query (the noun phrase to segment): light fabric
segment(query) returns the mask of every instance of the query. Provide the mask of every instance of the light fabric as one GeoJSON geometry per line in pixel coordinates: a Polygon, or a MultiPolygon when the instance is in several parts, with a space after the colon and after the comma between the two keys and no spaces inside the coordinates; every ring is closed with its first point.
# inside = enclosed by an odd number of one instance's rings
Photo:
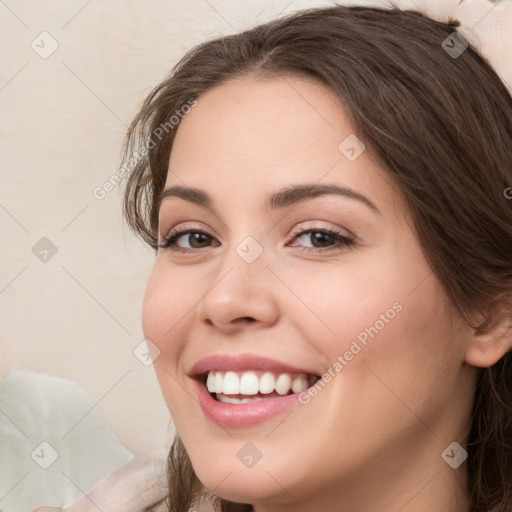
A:
{"type": "Polygon", "coordinates": [[[121,443],[106,418],[99,404],[77,384],[66,379],[14,366],[0,384],[0,504],[6,512],[27,512],[43,505],[66,508],[108,475],[134,459],[134,454],[121,443]],[[54,457],[54,462],[44,469],[54,457]]]}

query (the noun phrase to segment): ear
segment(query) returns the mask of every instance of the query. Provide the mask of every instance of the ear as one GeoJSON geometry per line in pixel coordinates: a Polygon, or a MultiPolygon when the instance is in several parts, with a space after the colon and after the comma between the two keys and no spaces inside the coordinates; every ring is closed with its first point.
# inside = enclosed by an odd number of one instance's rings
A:
{"type": "Polygon", "coordinates": [[[510,307],[506,307],[503,303],[496,304],[490,314],[490,317],[476,328],[467,346],[466,357],[466,363],[473,366],[484,368],[490,367],[500,360],[508,351],[512,350],[512,312],[510,307]]]}

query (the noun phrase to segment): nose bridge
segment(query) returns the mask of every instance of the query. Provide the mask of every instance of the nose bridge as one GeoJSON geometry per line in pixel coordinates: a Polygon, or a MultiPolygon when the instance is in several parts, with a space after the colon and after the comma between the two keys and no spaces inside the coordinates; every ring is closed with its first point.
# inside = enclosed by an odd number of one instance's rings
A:
{"type": "Polygon", "coordinates": [[[222,257],[221,270],[218,274],[223,275],[228,271],[232,279],[235,274],[238,278],[238,281],[246,284],[252,282],[255,284],[260,283],[268,279],[268,271],[266,268],[269,262],[268,260],[270,253],[268,246],[264,247],[265,243],[264,238],[264,233],[260,232],[250,235],[247,234],[247,230],[240,229],[231,231],[229,244],[222,257]]]}
{"type": "Polygon", "coordinates": [[[267,268],[268,256],[262,244],[254,236],[244,236],[238,243],[234,242],[222,257],[222,261],[217,269],[217,275],[209,290],[200,302],[198,310],[199,319],[204,322],[222,327],[232,326],[237,319],[247,318],[268,324],[274,322],[278,313],[278,305],[271,286],[272,274],[267,268]]]}
{"type": "Polygon", "coordinates": [[[233,294],[234,299],[237,295],[241,298],[249,298],[254,294],[258,294],[267,288],[266,283],[271,275],[266,268],[268,263],[268,255],[263,246],[255,237],[250,235],[242,237],[238,243],[234,236],[233,241],[223,257],[220,267],[219,277],[214,288],[219,293],[226,293],[233,294]]]}

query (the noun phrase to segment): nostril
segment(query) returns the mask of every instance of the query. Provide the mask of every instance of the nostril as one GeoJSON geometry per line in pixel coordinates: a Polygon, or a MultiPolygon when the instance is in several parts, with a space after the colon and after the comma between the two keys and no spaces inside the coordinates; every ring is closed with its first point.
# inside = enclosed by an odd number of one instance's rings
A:
{"type": "MultiPolygon", "coordinates": [[[[240,325],[251,324],[257,321],[256,320],[256,319],[252,317],[239,317],[237,318],[232,319],[234,320],[230,320],[228,324],[226,324],[226,327],[235,325],[239,326],[240,325]]],[[[204,323],[209,326],[213,326],[217,324],[210,318],[205,318],[204,323]]],[[[216,325],[222,325],[220,323],[216,325]]]]}
{"type": "Polygon", "coordinates": [[[239,323],[252,323],[256,321],[253,317],[239,317],[241,318],[237,318],[234,322],[239,323]]]}

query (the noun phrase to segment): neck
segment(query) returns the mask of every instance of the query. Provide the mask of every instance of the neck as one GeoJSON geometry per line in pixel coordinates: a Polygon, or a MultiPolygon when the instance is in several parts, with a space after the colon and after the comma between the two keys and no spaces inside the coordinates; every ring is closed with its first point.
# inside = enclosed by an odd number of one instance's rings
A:
{"type": "Polygon", "coordinates": [[[430,456],[410,448],[409,455],[411,459],[401,466],[383,468],[374,466],[348,481],[340,482],[335,492],[326,488],[317,492],[309,500],[288,490],[286,500],[276,505],[276,501],[253,505],[253,512],[367,512],[371,510],[382,512],[470,512],[470,502],[467,494],[465,464],[454,470],[441,458],[441,454],[450,443],[440,443],[430,456]]]}

